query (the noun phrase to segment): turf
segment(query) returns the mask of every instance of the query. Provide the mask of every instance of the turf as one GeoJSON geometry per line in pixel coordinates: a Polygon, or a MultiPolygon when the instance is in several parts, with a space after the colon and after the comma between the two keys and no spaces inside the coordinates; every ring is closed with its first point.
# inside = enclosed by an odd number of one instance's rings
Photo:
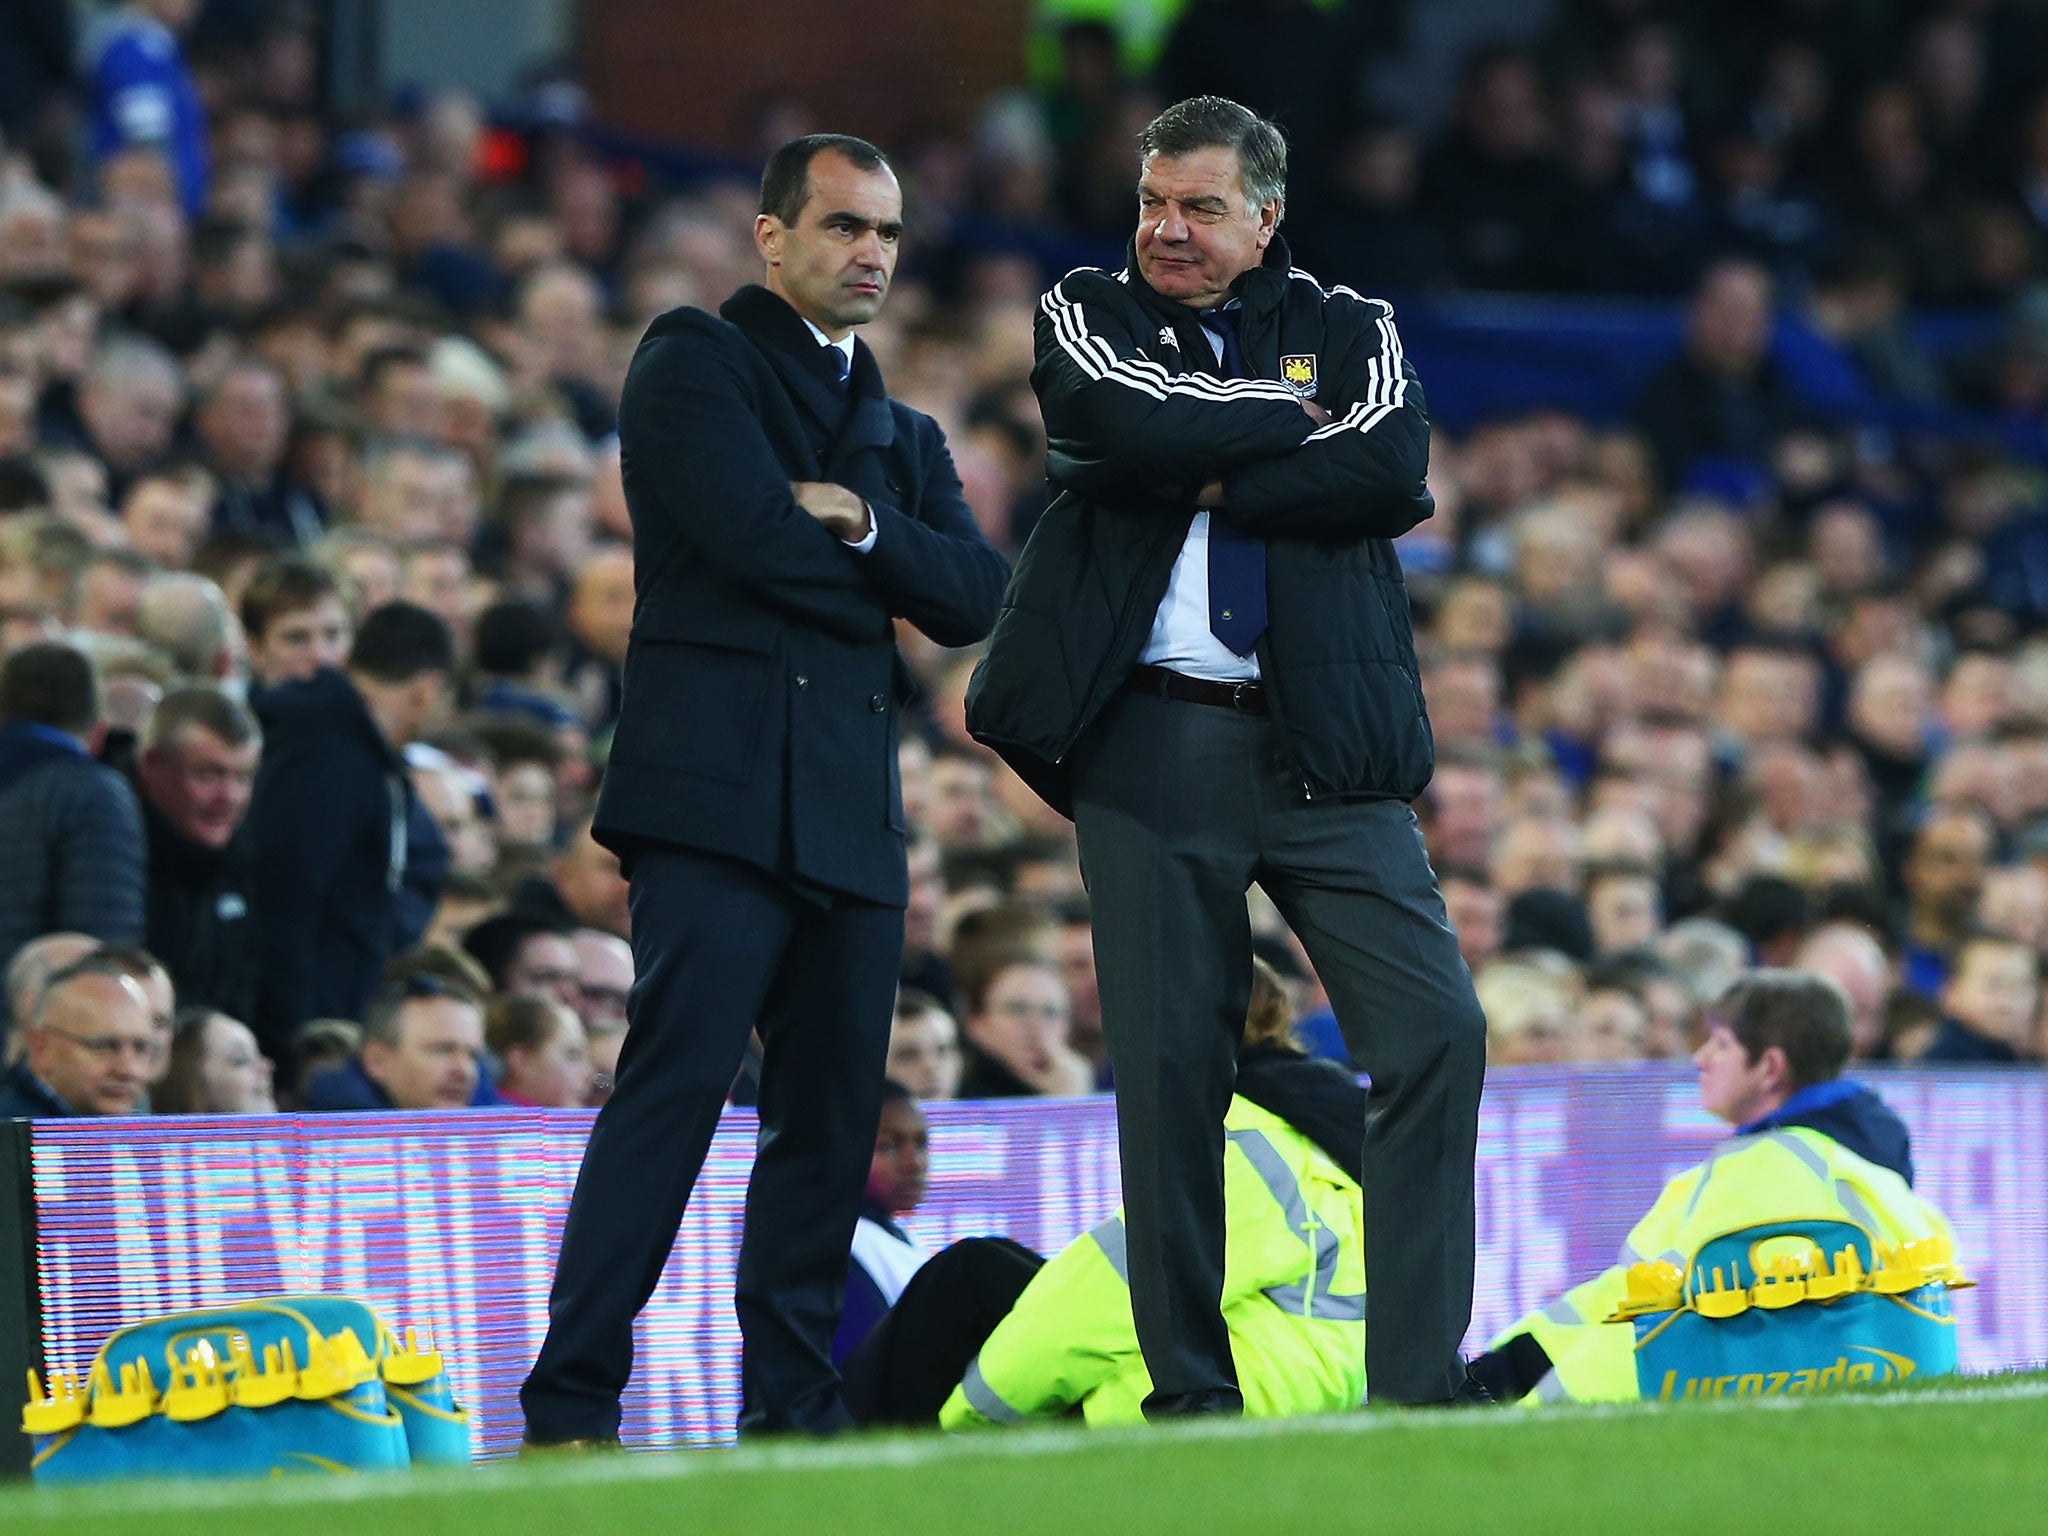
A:
{"type": "Polygon", "coordinates": [[[1368,1413],[1337,1420],[1104,1433],[1062,1428],[956,1438],[902,1437],[659,1456],[585,1457],[401,1478],[60,1490],[0,1489],[0,1531],[291,1536],[388,1530],[419,1536],[575,1536],[596,1532],[716,1531],[721,1536],[918,1536],[924,1532],[1066,1536],[1271,1532],[1318,1536],[1344,1531],[1627,1533],[1886,1530],[1992,1533],[2048,1530],[2048,1379],[2027,1377],[1798,1402],[1522,1412],[1368,1413]]]}

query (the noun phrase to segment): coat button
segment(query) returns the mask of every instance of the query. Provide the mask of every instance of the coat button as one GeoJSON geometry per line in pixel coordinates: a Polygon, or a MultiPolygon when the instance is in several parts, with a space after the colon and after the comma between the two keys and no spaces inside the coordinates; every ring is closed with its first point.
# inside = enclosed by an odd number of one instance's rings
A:
{"type": "Polygon", "coordinates": [[[795,680],[795,685],[800,689],[808,688],[810,680],[807,675],[801,673],[796,675],[795,680]]]}
{"type": "Polygon", "coordinates": [[[882,713],[886,710],[887,704],[886,697],[882,694],[876,694],[871,696],[868,702],[871,710],[876,713],[882,713]]]}

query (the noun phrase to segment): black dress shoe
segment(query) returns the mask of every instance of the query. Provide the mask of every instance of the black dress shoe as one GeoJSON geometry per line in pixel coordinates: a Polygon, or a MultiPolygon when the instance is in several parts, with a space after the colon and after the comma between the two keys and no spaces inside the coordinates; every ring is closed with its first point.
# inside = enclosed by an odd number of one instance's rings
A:
{"type": "Polygon", "coordinates": [[[529,1438],[522,1439],[518,1452],[519,1459],[549,1458],[620,1452],[624,1449],[618,1435],[598,1437],[583,1437],[552,1441],[540,1441],[529,1438]]]}

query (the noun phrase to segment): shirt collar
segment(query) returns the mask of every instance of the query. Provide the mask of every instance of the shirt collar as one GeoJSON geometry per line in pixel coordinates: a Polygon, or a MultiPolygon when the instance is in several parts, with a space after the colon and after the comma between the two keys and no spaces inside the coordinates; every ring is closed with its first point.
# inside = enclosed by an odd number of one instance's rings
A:
{"type": "Polygon", "coordinates": [[[851,331],[839,342],[831,342],[824,332],[807,318],[798,316],[820,346],[831,346],[840,351],[845,359],[846,367],[849,372],[853,361],[855,337],[851,331]]]}

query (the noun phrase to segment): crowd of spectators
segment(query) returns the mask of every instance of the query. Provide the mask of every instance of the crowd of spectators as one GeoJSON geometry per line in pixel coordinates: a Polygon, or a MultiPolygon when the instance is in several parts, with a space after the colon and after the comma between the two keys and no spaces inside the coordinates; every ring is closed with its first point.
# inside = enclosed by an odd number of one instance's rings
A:
{"type": "MultiPolygon", "coordinates": [[[[1192,7],[1150,79],[1133,78],[1102,27],[1072,26],[1046,94],[994,104],[973,142],[902,145],[909,253],[888,310],[863,332],[895,394],[940,419],[984,531],[1014,554],[1044,503],[1043,437],[1029,383],[1033,303],[1047,275],[1011,241],[976,242],[965,214],[1110,240],[1129,224],[1129,130],[1163,93],[1234,91],[1296,132],[1296,254],[1366,291],[1439,284],[1687,292],[1685,339],[1622,424],[1545,409],[1436,437],[1433,517],[1401,542],[1440,766],[1417,812],[1487,1015],[1495,1064],[1679,1058],[1705,1003],[1750,965],[1803,964],[1844,985],[1865,1059],[2003,1061],[2048,1057],[2040,981],[2048,909],[2048,480],[1997,445],[1836,425],[1789,384],[1772,320],[1803,305],[1816,346],[1888,393],[1961,387],[1915,348],[1900,318],[1906,299],[2028,304],[2048,202],[2048,51],[2030,47],[2039,6],[1569,3],[1539,47],[1475,55],[1452,123],[1432,145],[1338,91],[1288,106],[1270,52],[1231,45],[1253,21],[1341,31],[1352,9],[1228,0],[1192,7]]],[[[634,567],[612,420],[627,358],[650,317],[757,278],[744,179],[666,188],[564,127],[496,131],[461,93],[428,93],[347,128],[320,110],[315,33],[294,6],[244,6],[250,25],[188,35],[196,0],[147,0],[112,13],[45,93],[9,97],[0,146],[0,953],[1,1114],[598,1103],[616,1065],[633,971],[626,881],[588,827],[628,651],[634,567]]],[[[1110,1085],[1072,830],[964,733],[962,696],[976,658],[903,632],[924,696],[901,751],[912,891],[891,1074],[921,1097],[1079,1093],[1110,1085]]],[[[1308,1039],[1342,1050],[1301,948],[1254,891],[1257,948],[1286,980],[1308,1039]]],[[[2009,414],[2048,400],[2048,322],[2040,354],[2008,350],[1988,386],[2009,414]]]]}

